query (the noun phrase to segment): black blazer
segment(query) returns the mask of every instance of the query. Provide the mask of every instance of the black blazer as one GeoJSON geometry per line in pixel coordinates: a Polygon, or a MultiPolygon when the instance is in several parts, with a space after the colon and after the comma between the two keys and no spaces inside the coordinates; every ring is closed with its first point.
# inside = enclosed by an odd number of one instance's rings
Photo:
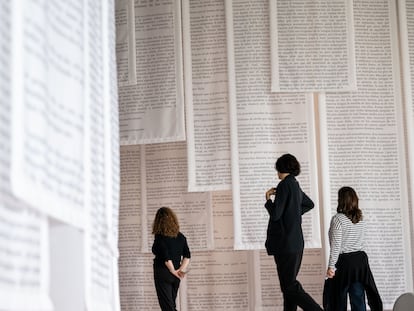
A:
{"type": "Polygon", "coordinates": [[[302,215],[314,207],[314,203],[302,190],[296,178],[292,175],[288,175],[279,183],[276,189],[276,194],[274,202],[270,199],[265,203],[265,207],[268,211],[269,217],[267,232],[267,237],[265,245],[268,254],[271,255],[287,253],[294,253],[303,252],[304,244],[303,234],[301,225],[302,223],[302,215]]]}

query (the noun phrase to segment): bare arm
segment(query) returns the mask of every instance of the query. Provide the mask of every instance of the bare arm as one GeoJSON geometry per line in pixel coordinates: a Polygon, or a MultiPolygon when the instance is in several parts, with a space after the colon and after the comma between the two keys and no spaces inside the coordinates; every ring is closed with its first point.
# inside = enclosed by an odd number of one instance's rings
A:
{"type": "Polygon", "coordinates": [[[188,258],[184,257],[178,270],[178,273],[181,278],[183,278],[185,275],[187,271],[187,268],[190,262],[190,258],[188,258]]]}
{"type": "Polygon", "coordinates": [[[181,278],[178,272],[179,272],[179,270],[175,270],[175,268],[171,260],[167,260],[169,261],[165,261],[165,264],[168,269],[170,272],[172,274],[178,278],[181,278]]]}

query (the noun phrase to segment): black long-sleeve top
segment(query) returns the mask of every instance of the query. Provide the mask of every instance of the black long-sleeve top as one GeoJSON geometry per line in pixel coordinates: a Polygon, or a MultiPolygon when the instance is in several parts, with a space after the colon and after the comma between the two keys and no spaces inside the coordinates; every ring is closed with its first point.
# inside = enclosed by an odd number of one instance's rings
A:
{"type": "Polygon", "coordinates": [[[152,251],[155,256],[154,261],[154,266],[159,267],[164,267],[166,261],[171,260],[176,270],[180,267],[182,258],[191,258],[191,254],[187,242],[186,238],[181,232],[175,237],[169,237],[157,234],[155,235],[154,242],[152,247],[152,251]]]}
{"type": "Polygon", "coordinates": [[[325,310],[341,310],[343,306],[339,305],[343,302],[336,299],[342,295],[340,294],[354,282],[360,282],[364,288],[369,306],[372,311],[383,311],[383,304],[374,280],[370,267],[367,254],[363,251],[356,251],[358,252],[344,253],[340,254],[336,266],[335,276],[331,279],[329,286],[325,285],[324,294],[324,304],[325,310]]]}
{"type": "Polygon", "coordinates": [[[286,253],[293,253],[302,252],[304,247],[304,241],[302,229],[302,215],[310,210],[314,207],[314,203],[302,190],[296,178],[292,175],[288,175],[279,183],[276,189],[275,201],[268,199],[265,205],[269,215],[269,219],[267,231],[267,237],[265,245],[268,254],[271,255],[286,253]]]}

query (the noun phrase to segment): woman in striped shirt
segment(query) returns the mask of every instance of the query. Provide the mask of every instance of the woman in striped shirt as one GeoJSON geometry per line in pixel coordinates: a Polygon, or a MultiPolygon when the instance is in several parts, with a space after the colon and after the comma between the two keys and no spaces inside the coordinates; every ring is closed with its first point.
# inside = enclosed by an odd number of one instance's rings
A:
{"type": "Polygon", "coordinates": [[[371,309],[372,310],[382,310],[382,302],[375,284],[369,265],[367,255],[364,250],[364,242],[365,224],[362,218],[362,212],[359,208],[358,203],[358,197],[354,189],[350,187],[342,187],[338,192],[338,199],[337,214],[333,216],[331,222],[329,230],[330,252],[328,267],[326,275],[333,280],[332,310],[342,311],[347,309],[347,294],[349,294],[351,307],[351,311],[366,311],[365,292],[371,309]]]}

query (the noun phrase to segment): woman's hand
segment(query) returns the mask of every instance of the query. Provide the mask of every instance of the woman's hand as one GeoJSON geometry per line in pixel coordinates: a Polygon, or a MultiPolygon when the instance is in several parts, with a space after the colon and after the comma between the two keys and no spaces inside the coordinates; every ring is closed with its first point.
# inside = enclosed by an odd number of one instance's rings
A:
{"type": "Polygon", "coordinates": [[[181,279],[180,275],[179,274],[179,270],[175,270],[174,266],[171,260],[169,260],[165,262],[166,267],[167,267],[171,274],[172,274],[176,277],[180,279],[181,279]]]}
{"type": "Polygon", "coordinates": [[[326,274],[327,277],[329,278],[333,278],[335,275],[335,270],[332,268],[328,268],[326,274]]]}
{"type": "Polygon", "coordinates": [[[169,272],[174,275],[176,277],[180,279],[182,279],[181,273],[179,272],[182,272],[178,270],[174,270],[169,272]]]}
{"type": "Polygon", "coordinates": [[[179,277],[182,279],[185,277],[186,273],[186,272],[179,270],[178,273],[179,277]]]}
{"type": "Polygon", "coordinates": [[[178,275],[179,273],[180,278],[184,278],[185,274],[189,271],[188,270],[187,268],[190,262],[190,258],[183,257],[181,264],[178,270],[178,275]]]}
{"type": "Polygon", "coordinates": [[[266,195],[266,201],[269,200],[271,195],[276,195],[276,188],[271,188],[266,192],[265,197],[266,195]]]}

